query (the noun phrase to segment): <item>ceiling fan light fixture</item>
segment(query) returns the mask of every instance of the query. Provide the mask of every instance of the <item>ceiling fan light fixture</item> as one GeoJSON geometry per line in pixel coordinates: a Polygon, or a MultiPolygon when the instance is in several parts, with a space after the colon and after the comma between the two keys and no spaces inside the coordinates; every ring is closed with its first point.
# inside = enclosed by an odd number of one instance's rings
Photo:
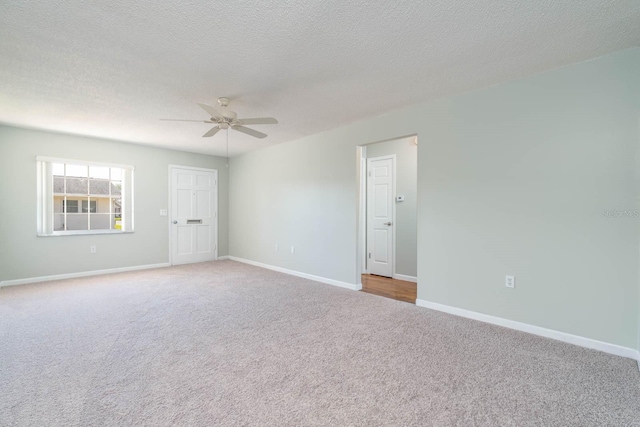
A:
{"type": "MultiPolygon", "coordinates": [[[[209,114],[210,120],[202,120],[202,122],[216,125],[202,137],[210,137],[214,135],[220,130],[226,130],[231,129],[249,135],[253,137],[262,139],[267,137],[267,134],[254,130],[243,125],[254,125],[277,124],[278,122],[275,118],[269,117],[238,119],[235,111],[228,109],[230,98],[223,97],[216,99],[221,108],[215,108],[207,104],[197,103],[201,108],[209,114]]],[[[164,121],[191,121],[198,122],[201,120],[165,119],[160,119],[164,121]]]]}

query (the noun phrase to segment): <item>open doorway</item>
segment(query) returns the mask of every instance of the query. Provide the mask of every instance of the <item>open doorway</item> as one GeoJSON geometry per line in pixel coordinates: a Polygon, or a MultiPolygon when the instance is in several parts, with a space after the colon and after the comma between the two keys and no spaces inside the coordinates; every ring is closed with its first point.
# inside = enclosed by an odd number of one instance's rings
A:
{"type": "Polygon", "coordinates": [[[362,291],[404,301],[415,303],[416,296],[417,266],[417,135],[369,144],[358,147],[358,157],[360,173],[359,194],[359,221],[358,234],[359,257],[358,270],[362,283],[362,291]]]}

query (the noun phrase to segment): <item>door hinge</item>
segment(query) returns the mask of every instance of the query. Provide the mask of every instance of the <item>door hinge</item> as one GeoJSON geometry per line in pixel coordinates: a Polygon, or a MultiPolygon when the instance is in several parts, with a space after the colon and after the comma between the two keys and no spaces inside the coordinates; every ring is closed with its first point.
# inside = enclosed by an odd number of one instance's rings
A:
{"type": "Polygon", "coordinates": [[[372,175],[372,171],[369,171],[368,174],[369,177],[373,176],[372,175]]]}
{"type": "Polygon", "coordinates": [[[371,253],[369,253],[368,256],[369,260],[371,257],[371,253]]]}

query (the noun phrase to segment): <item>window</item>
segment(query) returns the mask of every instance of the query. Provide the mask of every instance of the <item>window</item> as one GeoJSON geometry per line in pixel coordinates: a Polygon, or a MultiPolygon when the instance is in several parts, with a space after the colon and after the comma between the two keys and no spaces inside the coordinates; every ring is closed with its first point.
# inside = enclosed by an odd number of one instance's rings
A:
{"type": "Polygon", "coordinates": [[[78,201],[76,200],[63,200],[62,208],[62,212],[74,213],[78,213],[78,201]]]}
{"type": "Polygon", "coordinates": [[[88,200],[82,200],[82,213],[97,213],[97,201],[95,200],[86,201],[88,200]],[[89,207],[90,205],[90,209],[89,211],[89,207]]]}
{"type": "Polygon", "coordinates": [[[115,165],[72,160],[38,157],[38,235],[96,234],[101,233],[120,233],[133,231],[133,166],[115,165]]]}

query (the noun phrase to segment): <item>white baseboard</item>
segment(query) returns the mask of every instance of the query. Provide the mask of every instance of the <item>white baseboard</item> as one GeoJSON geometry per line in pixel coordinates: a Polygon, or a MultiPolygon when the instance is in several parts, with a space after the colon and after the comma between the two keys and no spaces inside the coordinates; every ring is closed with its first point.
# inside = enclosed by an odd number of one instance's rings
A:
{"type": "Polygon", "coordinates": [[[404,275],[400,274],[394,274],[392,279],[407,281],[415,283],[417,283],[417,277],[413,276],[404,275]]]}
{"type": "Polygon", "coordinates": [[[228,260],[231,258],[228,256],[220,256],[215,259],[217,260],[228,260]]]}
{"type": "Polygon", "coordinates": [[[153,264],[116,268],[72,273],[35,277],[31,278],[8,280],[0,282],[0,288],[3,287],[27,284],[32,283],[43,282],[73,278],[84,277],[132,271],[159,268],[171,266],[169,263],[160,263],[158,264],[153,264]]]}
{"type": "Polygon", "coordinates": [[[527,324],[481,313],[424,300],[416,299],[416,305],[427,308],[463,317],[484,322],[556,340],[583,347],[596,350],[615,355],[634,359],[638,359],[640,356],[637,350],[621,346],[571,334],[527,324]]]}
{"type": "Polygon", "coordinates": [[[362,287],[361,283],[357,285],[313,275],[284,268],[266,264],[233,256],[229,256],[229,259],[235,261],[271,270],[291,275],[308,279],[327,284],[353,290],[360,290],[362,287]]]}

